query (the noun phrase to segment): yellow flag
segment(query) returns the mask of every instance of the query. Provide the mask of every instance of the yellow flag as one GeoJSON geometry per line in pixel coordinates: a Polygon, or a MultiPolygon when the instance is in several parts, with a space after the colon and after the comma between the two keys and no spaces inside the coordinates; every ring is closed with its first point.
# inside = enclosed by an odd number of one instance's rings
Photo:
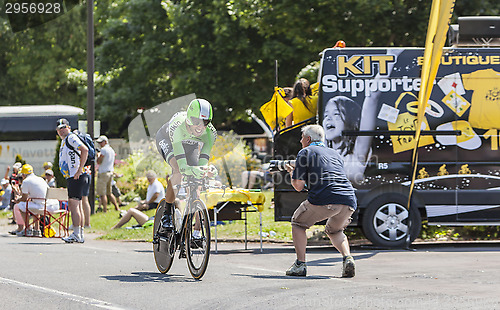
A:
{"type": "MultiPolygon", "coordinates": [[[[434,0],[432,3],[431,12],[429,21],[424,54],[424,59],[421,74],[421,86],[418,98],[418,108],[415,141],[420,141],[420,131],[428,101],[432,92],[433,84],[438,70],[447,33],[455,2],[455,0],[434,0]]],[[[415,143],[412,160],[413,171],[408,204],[409,208],[411,195],[413,190],[418,161],[418,147],[419,143],[415,143]]]]}
{"type": "Polygon", "coordinates": [[[261,106],[260,110],[267,124],[274,130],[276,127],[276,119],[278,119],[278,123],[280,127],[284,127],[284,122],[286,117],[293,111],[292,107],[288,105],[284,99],[285,94],[283,89],[275,86],[275,91],[270,101],[261,106]]]}

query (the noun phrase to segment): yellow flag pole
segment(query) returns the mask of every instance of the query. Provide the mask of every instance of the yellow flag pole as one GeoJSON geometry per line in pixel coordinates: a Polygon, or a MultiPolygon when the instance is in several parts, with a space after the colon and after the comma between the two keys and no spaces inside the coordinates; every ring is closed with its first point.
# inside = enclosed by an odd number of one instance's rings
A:
{"type": "MultiPolygon", "coordinates": [[[[424,118],[425,111],[430,97],[441,59],[444,45],[446,40],[446,36],[453,11],[455,0],[434,0],[432,4],[426,39],[424,55],[424,60],[421,73],[421,86],[418,97],[418,103],[417,122],[415,130],[415,144],[412,159],[412,173],[408,201],[408,209],[410,212],[410,204],[413,191],[418,162],[418,147],[421,135],[421,129],[424,118]]],[[[410,227],[408,231],[408,237],[410,234],[410,227]]]]}
{"type": "MultiPolygon", "coordinates": [[[[275,105],[276,115],[276,127],[275,125],[276,130],[276,134],[279,134],[279,130],[280,130],[278,123],[278,97],[276,97],[275,105]]],[[[275,90],[277,86],[278,88],[278,61],[276,58],[275,63],[275,85],[275,90]]]]}

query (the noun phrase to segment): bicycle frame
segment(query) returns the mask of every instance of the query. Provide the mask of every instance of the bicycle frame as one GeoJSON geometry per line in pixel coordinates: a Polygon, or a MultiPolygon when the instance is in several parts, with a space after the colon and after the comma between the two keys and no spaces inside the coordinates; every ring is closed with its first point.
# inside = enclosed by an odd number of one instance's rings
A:
{"type": "MultiPolygon", "coordinates": [[[[153,239],[155,253],[163,253],[167,256],[167,265],[163,265],[161,270],[157,260],[157,265],[163,274],[169,270],[175,255],[175,251],[180,250],[179,258],[183,258],[184,253],[189,256],[191,250],[190,245],[186,245],[191,238],[188,239],[189,229],[194,228],[198,225],[202,228],[201,222],[204,222],[204,225],[209,225],[208,213],[206,207],[199,197],[199,193],[198,189],[202,190],[205,186],[205,179],[196,179],[191,176],[187,176],[186,185],[188,192],[188,197],[186,206],[183,211],[182,219],[179,224],[175,218],[175,209],[172,209],[172,215],[174,220],[175,228],[173,232],[168,236],[160,236],[156,229],[153,239]],[[200,211],[200,202],[204,209],[203,219],[208,221],[205,222],[199,218],[197,211],[200,211]],[[195,214],[195,224],[192,223],[193,219],[192,214],[195,214]]],[[[198,280],[204,273],[208,259],[207,255],[203,260],[202,270],[198,275],[197,270],[190,257],[188,257],[188,265],[193,276],[198,280]],[[196,271],[193,274],[193,267],[196,271]]],[[[159,204],[159,208],[163,208],[164,200],[159,204]]],[[[208,255],[210,246],[208,245],[206,254],[208,255]]],[[[210,235],[208,230],[208,242],[210,242],[210,235]]]]}

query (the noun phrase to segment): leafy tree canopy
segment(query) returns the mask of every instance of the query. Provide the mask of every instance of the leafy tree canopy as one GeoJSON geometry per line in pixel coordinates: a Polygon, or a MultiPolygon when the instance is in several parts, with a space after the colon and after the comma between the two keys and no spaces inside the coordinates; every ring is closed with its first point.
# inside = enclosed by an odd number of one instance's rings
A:
{"type": "MultiPolygon", "coordinates": [[[[96,118],[103,122],[103,132],[112,136],[124,136],[130,119],[134,117],[138,108],[148,108],[168,100],[191,93],[209,100],[215,107],[215,124],[228,124],[237,119],[246,117],[247,108],[258,112],[259,107],[270,98],[275,84],[275,60],[279,62],[279,86],[291,86],[300,70],[319,58],[318,53],[325,48],[333,46],[337,40],[344,40],[350,47],[389,46],[424,46],[431,1],[415,0],[214,0],[100,0],[95,2],[96,118]]],[[[5,15],[0,15],[0,105],[62,103],[86,108],[86,10],[83,2],[63,16],[35,28],[13,33],[5,15]]],[[[456,1],[454,20],[457,16],[498,15],[500,10],[496,0],[456,1]]]]}

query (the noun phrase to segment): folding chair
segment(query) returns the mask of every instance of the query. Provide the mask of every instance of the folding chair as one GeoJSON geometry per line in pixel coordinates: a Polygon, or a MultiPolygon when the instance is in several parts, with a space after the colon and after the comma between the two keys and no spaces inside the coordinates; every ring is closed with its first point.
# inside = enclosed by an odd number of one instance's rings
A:
{"type": "Polygon", "coordinates": [[[46,196],[44,200],[44,206],[43,210],[29,208],[29,201],[33,200],[29,198],[26,205],[25,234],[28,227],[38,221],[43,228],[41,231],[41,237],[55,237],[60,238],[69,235],[69,210],[62,208],[62,201],[68,201],[68,197],[67,190],[63,188],[48,188],[46,196]],[[51,210],[47,209],[48,200],[57,200],[59,207],[57,210],[51,210]],[[29,221],[30,216],[32,216],[34,220],[29,221]]]}

